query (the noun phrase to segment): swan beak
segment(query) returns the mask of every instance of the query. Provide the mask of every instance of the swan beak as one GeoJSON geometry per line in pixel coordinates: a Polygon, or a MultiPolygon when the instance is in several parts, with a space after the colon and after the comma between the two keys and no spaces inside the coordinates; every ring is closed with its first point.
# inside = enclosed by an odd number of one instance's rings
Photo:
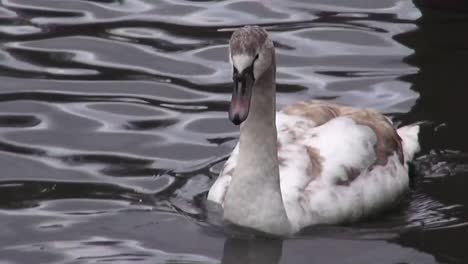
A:
{"type": "Polygon", "coordinates": [[[246,72],[234,76],[234,85],[230,107],[229,114],[229,119],[236,125],[240,125],[244,121],[245,121],[249,113],[250,104],[252,92],[253,85],[254,81],[253,74],[248,72],[246,72]]]}

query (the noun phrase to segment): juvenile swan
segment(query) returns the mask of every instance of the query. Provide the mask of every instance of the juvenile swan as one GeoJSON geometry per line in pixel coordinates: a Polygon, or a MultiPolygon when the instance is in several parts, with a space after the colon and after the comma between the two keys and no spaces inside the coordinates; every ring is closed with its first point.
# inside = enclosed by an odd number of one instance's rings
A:
{"type": "Polygon", "coordinates": [[[381,114],[369,109],[360,109],[323,102],[299,102],[276,112],[275,107],[275,80],[276,70],[274,45],[265,30],[256,26],[246,26],[235,31],[230,40],[229,55],[233,68],[234,85],[229,113],[230,120],[240,127],[240,140],[208,194],[208,199],[220,204],[223,208],[224,219],[230,223],[277,235],[293,234],[304,227],[316,224],[336,224],[354,221],[379,211],[396,202],[409,187],[408,164],[419,149],[418,137],[419,126],[408,126],[395,130],[389,120],[381,114]]]}

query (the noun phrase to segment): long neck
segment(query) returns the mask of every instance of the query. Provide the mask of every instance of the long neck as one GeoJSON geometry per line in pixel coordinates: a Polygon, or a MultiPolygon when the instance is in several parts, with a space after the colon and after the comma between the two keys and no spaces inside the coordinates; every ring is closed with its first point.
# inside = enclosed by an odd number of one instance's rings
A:
{"type": "Polygon", "coordinates": [[[253,88],[249,116],[241,125],[240,142],[238,159],[232,180],[227,192],[224,204],[224,218],[232,223],[266,232],[280,235],[290,233],[290,226],[283,203],[281,194],[277,150],[277,135],[275,121],[275,106],[276,102],[275,95],[276,91],[275,84],[275,66],[273,65],[257,80],[253,88]]]}

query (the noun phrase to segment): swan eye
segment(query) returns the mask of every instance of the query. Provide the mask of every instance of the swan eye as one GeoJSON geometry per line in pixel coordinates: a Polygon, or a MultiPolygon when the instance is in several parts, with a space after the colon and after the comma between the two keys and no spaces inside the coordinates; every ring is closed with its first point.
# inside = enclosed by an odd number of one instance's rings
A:
{"type": "Polygon", "coordinates": [[[257,53],[252,62],[252,64],[244,71],[251,73],[253,77],[253,73],[254,65],[256,61],[259,57],[259,53],[258,55],[257,53]]]}
{"type": "Polygon", "coordinates": [[[239,75],[239,73],[236,67],[233,66],[233,80],[236,80],[238,75],[239,75]]]}
{"type": "Polygon", "coordinates": [[[233,80],[236,81],[239,77],[239,73],[236,67],[233,67],[233,80]]]}

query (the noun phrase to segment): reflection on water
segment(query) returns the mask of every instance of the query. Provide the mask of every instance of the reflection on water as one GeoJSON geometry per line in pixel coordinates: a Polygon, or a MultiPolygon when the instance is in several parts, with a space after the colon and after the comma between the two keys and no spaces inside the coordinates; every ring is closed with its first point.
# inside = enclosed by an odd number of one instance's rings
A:
{"type": "Polygon", "coordinates": [[[415,199],[420,199],[419,207],[424,208],[416,215],[429,214],[425,219],[432,219],[428,225],[423,226],[426,232],[420,232],[416,229],[401,235],[397,240],[400,244],[414,246],[426,252],[434,252],[437,257],[451,263],[464,263],[468,259],[468,255],[463,245],[468,242],[468,229],[467,222],[468,214],[466,207],[468,200],[463,187],[466,183],[467,169],[468,160],[466,154],[468,150],[468,141],[464,138],[468,131],[468,123],[459,119],[463,114],[468,94],[465,88],[468,81],[468,77],[463,70],[466,66],[467,56],[466,50],[467,36],[462,33],[467,26],[466,19],[468,15],[465,1],[424,1],[416,0],[416,5],[422,11],[423,15],[417,22],[418,30],[406,32],[395,37],[395,39],[406,46],[415,50],[414,54],[405,58],[406,62],[419,68],[419,73],[403,77],[412,84],[412,89],[420,93],[420,97],[409,113],[402,116],[403,122],[411,122],[417,119],[431,120],[435,125],[435,129],[424,133],[423,147],[425,154],[417,165],[424,173],[425,177],[419,180],[422,190],[415,199]],[[434,210],[426,210],[428,206],[434,210]]]}
{"type": "Polygon", "coordinates": [[[255,264],[296,263],[300,264],[313,263],[381,263],[388,264],[403,263],[407,260],[411,260],[414,263],[437,263],[434,257],[410,248],[406,248],[383,241],[331,239],[320,237],[315,237],[306,240],[302,239],[284,241],[280,240],[254,239],[229,238],[225,241],[223,255],[221,262],[223,264],[232,264],[236,263],[255,264]],[[364,254],[355,254],[358,252],[367,252],[364,254]],[[310,252],[312,248],[314,252],[310,252]]]}
{"type": "Polygon", "coordinates": [[[265,264],[269,263],[272,264],[279,263],[281,257],[283,241],[282,240],[254,239],[228,238],[224,244],[224,249],[221,264],[233,264],[237,263],[254,264],[265,264]]]}
{"type": "Polygon", "coordinates": [[[441,5],[437,0],[334,1],[276,0],[249,1],[127,0],[0,0],[0,224],[3,228],[0,243],[0,261],[11,263],[92,263],[101,262],[124,263],[415,263],[466,263],[468,204],[464,189],[468,167],[467,125],[463,120],[466,90],[466,14],[460,0],[441,5]],[[239,131],[225,118],[231,87],[231,72],[227,58],[227,44],[232,28],[245,24],[261,24],[268,28],[276,45],[278,64],[278,106],[306,99],[318,98],[351,105],[375,108],[389,115],[399,124],[428,121],[422,132],[422,152],[415,164],[416,187],[396,209],[368,221],[345,227],[313,227],[297,237],[281,241],[234,237],[232,232],[222,228],[203,206],[206,193],[236,141],[239,131]]]}

